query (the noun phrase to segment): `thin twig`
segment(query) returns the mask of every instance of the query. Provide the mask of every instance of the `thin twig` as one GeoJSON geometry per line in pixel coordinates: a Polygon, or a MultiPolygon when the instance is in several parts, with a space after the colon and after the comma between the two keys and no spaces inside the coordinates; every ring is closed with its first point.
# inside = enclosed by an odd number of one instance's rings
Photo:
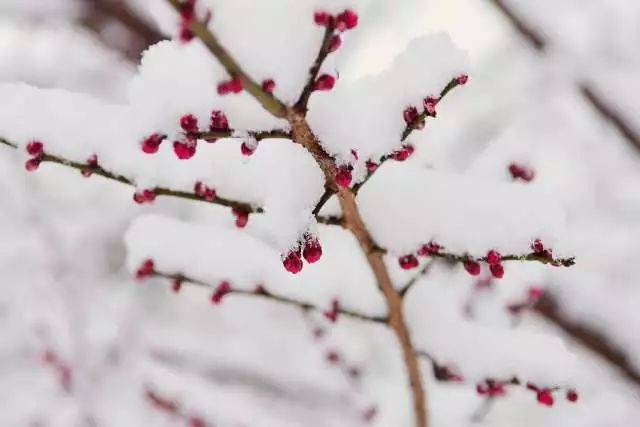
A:
{"type": "Polygon", "coordinates": [[[335,194],[333,190],[330,188],[326,188],[320,199],[313,210],[312,213],[314,216],[318,216],[319,213],[328,200],[330,199],[333,194],[335,194]]]}
{"type": "MultiPolygon", "coordinates": [[[[311,303],[280,295],[267,290],[262,287],[260,287],[253,291],[231,288],[230,294],[247,297],[260,298],[296,307],[305,310],[310,310],[322,313],[326,310],[311,303]]],[[[186,283],[214,290],[217,287],[203,281],[181,274],[171,274],[154,271],[153,276],[159,277],[171,280],[177,280],[182,283],[186,283]]],[[[386,317],[368,315],[363,313],[338,307],[337,312],[342,315],[367,322],[371,322],[379,324],[387,324],[386,317]]]]}
{"type": "MultiPolygon", "coordinates": [[[[279,118],[285,118],[287,106],[273,95],[263,90],[262,86],[254,81],[241,67],[219,42],[213,33],[208,28],[207,23],[194,19],[190,24],[190,29],[203,43],[208,49],[218,60],[232,78],[237,78],[241,80],[244,89],[258,101],[266,111],[279,118]]],[[[179,14],[182,9],[183,2],[179,0],[166,0],[179,14]]]]}
{"type": "Polygon", "coordinates": [[[215,140],[221,138],[238,138],[249,137],[259,141],[266,139],[291,139],[291,135],[290,131],[277,129],[266,131],[242,131],[230,129],[226,130],[205,131],[197,134],[197,138],[207,141],[215,140]]]}
{"type": "Polygon", "coordinates": [[[426,263],[421,270],[404,285],[399,291],[400,297],[404,297],[409,290],[421,279],[427,275],[431,269],[434,263],[433,259],[432,261],[426,263]]]}
{"type": "Polygon", "coordinates": [[[308,102],[315,85],[319,72],[324,61],[330,52],[331,41],[335,28],[335,23],[332,18],[326,27],[324,37],[317,56],[309,72],[309,78],[298,100],[295,105],[295,109],[299,111],[303,114],[306,114],[308,102]]]}

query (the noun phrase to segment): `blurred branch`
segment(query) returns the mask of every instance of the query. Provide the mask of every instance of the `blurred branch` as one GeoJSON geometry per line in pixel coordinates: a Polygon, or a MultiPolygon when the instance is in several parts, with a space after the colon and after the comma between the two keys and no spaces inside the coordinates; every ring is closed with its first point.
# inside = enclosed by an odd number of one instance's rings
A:
{"type": "MultiPolygon", "coordinates": [[[[193,19],[190,23],[189,28],[202,42],[226,70],[232,78],[238,78],[242,83],[243,88],[257,100],[263,107],[266,110],[276,117],[285,119],[287,106],[281,101],[266,91],[247,74],[219,42],[215,36],[209,29],[206,22],[202,22],[197,19],[193,19]]],[[[181,12],[183,3],[179,0],[167,0],[170,5],[179,13],[181,12]]]]}
{"type": "Polygon", "coordinates": [[[84,11],[79,20],[82,25],[96,34],[103,43],[110,47],[122,52],[131,62],[138,63],[144,50],[165,38],[159,30],[145,19],[141,17],[123,0],[84,0],[84,11]],[[107,30],[116,23],[128,31],[127,37],[119,40],[108,36],[107,30]]]}
{"type": "Polygon", "coordinates": [[[412,278],[399,290],[399,293],[403,298],[409,290],[421,279],[427,275],[430,271],[435,261],[431,261],[426,263],[420,271],[412,278]]]}
{"type": "MultiPolygon", "coordinates": [[[[260,298],[300,308],[304,310],[313,310],[321,313],[327,310],[308,302],[301,301],[271,292],[262,287],[260,286],[252,291],[231,288],[228,292],[230,294],[240,295],[248,297],[260,298]]],[[[161,277],[181,283],[186,283],[215,290],[216,286],[211,285],[203,281],[198,280],[182,274],[173,274],[163,273],[155,270],[151,276],[161,277]]],[[[386,324],[387,320],[385,317],[373,316],[365,314],[359,312],[338,307],[336,313],[364,321],[382,324],[386,324]]]]}
{"type": "MultiPolygon", "coordinates": [[[[584,99],[601,117],[612,125],[623,137],[628,142],[636,149],[640,151],[640,135],[623,117],[620,113],[615,110],[614,103],[607,99],[587,83],[576,81],[575,84],[584,99]]],[[[490,0],[493,5],[504,15],[516,30],[533,48],[542,53],[546,52],[546,50],[549,44],[542,34],[536,30],[526,20],[507,4],[509,0],[490,0]]]]}
{"type": "Polygon", "coordinates": [[[626,378],[638,386],[640,386],[640,371],[632,365],[627,356],[620,350],[602,333],[594,330],[588,326],[580,323],[563,314],[557,302],[553,297],[546,295],[540,299],[538,303],[534,306],[534,310],[544,318],[559,328],[573,339],[605,360],[622,372],[626,378]]]}

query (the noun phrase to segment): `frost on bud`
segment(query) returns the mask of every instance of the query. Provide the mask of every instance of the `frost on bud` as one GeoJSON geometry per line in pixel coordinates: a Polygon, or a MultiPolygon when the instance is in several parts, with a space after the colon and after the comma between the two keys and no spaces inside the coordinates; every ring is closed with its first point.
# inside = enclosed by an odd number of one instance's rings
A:
{"type": "Polygon", "coordinates": [[[334,76],[327,74],[323,74],[317,78],[314,84],[314,90],[321,91],[328,91],[334,88],[336,78],[334,76]]]}
{"type": "Polygon", "coordinates": [[[329,13],[322,11],[316,11],[314,14],[314,21],[317,25],[325,27],[329,25],[331,21],[332,17],[329,13]]]}
{"type": "Polygon", "coordinates": [[[137,280],[141,280],[154,274],[155,270],[155,265],[153,260],[151,259],[147,259],[140,265],[136,272],[136,278],[137,280]]]}
{"type": "Polygon", "coordinates": [[[487,254],[486,259],[488,264],[492,265],[501,263],[502,258],[500,254],[500,253],[495,250],[490,250],[487,254]]]}
{"type": "Polygon", "coordinates": [[[436,115],[436,106],[439,100],[437,97],[430,96],[426,98],[425,98],[423,102],[423,104],[424,108],[428,115],[435,117],[436,115]]]}
{"type": "Polygon", "coordinates": [[[508,167],[509,172],[514,180],[520,179],[526,182],[529,182],[533,180],[535,176],[534,170],[530,168],[517,163],[513,162],[508,167]]]}
{"type": "Polygon", "coordinates": [[[283,260],[283,265],[285,269],[289,272],[293,274],[297,274],[302,270],[303,266],[302,260],[300,256],[299,248],[288,253],[283,260]]]}
{"type": "Polygon", "coordinates": [[[179,160],[187,160],[191,158],[195,155],[197,143],[194,141],[190,141],[174,141],[173,145],[174,151],[179,160]]]}
{"type": "Polygon", "coordinates": [[[329,52],[333,52],[337,51],[340,47],[342,43],[342,39],[339,35],[335,35],[330,39],[329,48],[329,52]]]}
{"type": "Polygon", "coordinates": [[[463,74],[459,76],[458,76],[456,80],[458,85],[465,85],[468,81],[469,77],[467,76],[469,75],[463,74]]]}
{"type": "Polygon", "coordinates": [[[151,203],[155,200],[156,196],[155,192],[151,189],[145,189],[141,191],[136,191],[133,196],[133,200],[138,204],[151,203]]]}
{"type": "Polygon", "coordinates": [[[232,213],[236,219],[235,224],[237,228],[243,228],[247,225],[249,217],[249,212],[240,208],[232,208],[232,213]]]}
{"type": "Polygon", "coordinates": [[[227,281],[220,282],[220,284],[212,294],[211,297],[211,302],[215,305],[220,304],[223,298],[228,294],[232,292],[231,284],[227,281]]]}
{"type": "Polygon", "coordinates": [[[418,260],[413,254],[409,254],[401,257],[398,260],[399,264],[401,268],[407,270],[415,268],[419,265],[418,260]]]}
{"type": "Polygon", "coordinates": [[[269,93],[269,94],[273,94],[276,84],[274,80],[272,79],[265,79],[264,81],[263,79],[261,86],[263,91],[269,93]]]}
{"type": "Polygon", "coordinates": [[[254,153],[258,146],[258,142],[255,138],[251,138],[247,140],[242,142],[241,147],[241,152],[243,156],[250,156],[254,153]]]}
{"type": "Polygon", "coordinates": [[[554,403],[554,399],[550,389],[542,389],[537,392],[537,401],[541,404],[545,406],[551,407],[554,403]]]}
{"type": "Polygon", "coordinates": [[[41,162],[42,161],[40,157],[35,157],[26,161],[25,165],[25,169],[30,172],[37,170],[41,162]]]}
{"type": "Polygon", "coordinates": [[[98,168],[98,158],[96,154],[92,154],[87,160],[87,169],[83,169],[81,172],[82,176],[87,178],[91,176],[96,168],[98,168]]]}
{"type": "Polygon", "coordinates": [[[357,13],[350,9],[347,9],[336,17],[336,29],[341,32],[343,31],[350,30],[356,27],[358,23],[358,17],[357,13]]]}
{"type": "Polygon", "coordinates": [[[377,169],[379,165],[371,160],[367,160],[365,164],[366,167],[369,173],[373,172],[377,169]]]}
{"type": "Polygon", "coordinates": [[[321,258],[322,254],[322,248],[319,241],[316,237],[311,237],[306,240],[303,250],[303,256],[306,261],[311,264],[317,262],[321,258]]]}
{"type": "Polygon", "coordinates": [[[492,275],[495,278],[501,279],[504,275],[504,269],[502,265],[503,264],[497,263],[499,264],[490,264],[489,268],[492,275]]]}
{"type": "Polygon", "coordinates": [[[334,298],[331,304],[331,308],[328,310],[323,312],[324,317],[328,319],[330,322],[334,323],[337,321],[339,312],[340,310],[340,304],[338,300],[334,298]]]}
{"type": "Polygon", "coordinates": [[[420,248],[417,253],[420,256],[426,257],[427,256],[438,254],[442,248],[442,246],[432,241],[431,241],[420,248]]]}
{"type": "Polygon", "coordinates": [[[158,151],[161,144],[166,137],[166,135],[162,135],[155,133],[145,138],[142,142],[141,147],[143,152],[149,154],[153,154],[158,151]]]}
{"type": "Polygon", "coordinates": [[[198,124],[198,120],[195,116],[191,114],[186,114],[188,115],[183,115],[180,119],[180,125],[183,130],[189,134],[196,134],[199,130],[198,124]]]}
{"type": "Polygon", "coordinates": [[[27,153],[31,156],[41,156],[44,152],[44,146],[42,142],[41,141],[33,140],[27,144],[26,149],[27,153]]]}
{"type": "Polygon", "coordinates": [[[348,165],[343,165],[338,168],[336,174],[336,182],[339,186],[343,188],[347,188],[350,186],[352,179],[352,166],[348,165]]]}
{"type": "Polygon", "coordinates": [[[403,148],[393,152],[391,156],[394,160],[399,161],[404,161],[408,159],[413,153],[415,151],[414,147],[410,144],[406,144],[401,147],[403,148]]]}
{"type": "Polygon", "coordinates": [[[212,202],[216,197],[216,193],[215,189],[211,188],[199,181],[197,181],[194,186],[194,193],[199,197],[207,201],[212,202]]]}
{"type": "Polygon", "coordinates": [[[480,264],[474,260],[468,260],[464,261],[464,265],[463,263],[465,269],[470,275],[475,276],[480,274],[481,268],[480,264]]]}
{"type": "Polygon", "coordinates": [[[566,393],[566,399],[571,402],[577,402],[579,396],[575,389],[568,389],[566,393]]]}
{"type": "Polygon", "coordinates": [[[210,131],[229,131],[229,123],[226,115],[222,111],[218,110],[212,110],[210,118],[210,131]]]}

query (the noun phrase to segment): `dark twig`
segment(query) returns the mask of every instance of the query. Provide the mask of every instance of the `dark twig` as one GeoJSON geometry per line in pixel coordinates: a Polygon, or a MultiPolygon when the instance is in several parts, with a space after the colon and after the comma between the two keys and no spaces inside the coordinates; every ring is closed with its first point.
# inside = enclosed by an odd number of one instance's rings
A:
{"type": "Polygon", "coordinates": [[[404,297],[409,290],[421,279],[427,275],[431,269],[434,263],[433,259],[432,261],[426,263],[421,270],[404,285],[399,291],[400,296],[404,297]]]}
{"type": "Polygon", "coordinates": [[[238,138],[249,137],[259,141],[266,139],[291,139],[291,135],[290,131],[277,129],[266,131],[242,131],[230,129],[226,130],[207,131],[198,133],[197,138],[208,141],[215,140],[221,138],[238,138]]]}

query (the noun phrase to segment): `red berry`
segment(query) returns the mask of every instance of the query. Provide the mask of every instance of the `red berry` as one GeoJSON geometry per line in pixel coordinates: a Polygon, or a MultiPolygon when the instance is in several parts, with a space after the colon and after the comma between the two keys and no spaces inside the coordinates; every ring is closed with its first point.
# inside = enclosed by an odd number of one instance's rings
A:
{"type": "Polygon", "coordinates": [[[218,110],[212,110],[210,118],[210,131],[225,131],[229,130],[229,124],[228,120],[226,116],[222,111],[218,110]]]}
{"type": "Polygon", "coordinates": [[[379,165],[376,163],[370,160],[367,160],[365,164],[367,169],[369,172],[373,172],[377,169],[379,165]]]}
{"type": "Polygon", "coordinates": [[[401,268],[407,270],[415,268],[419,265],[418,260],[413,254],[409,254],[401,257],[398,260],[399,264],[401,268]]]}
{"type": "Polygon", "coordinates": [[[352,179],[352,172],[351,174],[352,167],[347,165],[339,166],[336,173],[336,182],[340,187],[347,188],[350,186],[352,179]]]}
{"type": "Polygon", "coordinates": [[[336,17],[336,29],[339,31],[343,31],[352,29],[356,27],[358,23],[358,17],[357,13],[350,9],[347,9],[336,17]]]}
{"type": "Polygon", "coordinates": [[[551,390],[547,389],[542,389],[537,392],[537,401],[541,404],[549,407],[553,406],[554,402],[554,399],[552,395],[551,390]]]}
{"type": "Polygon", "coordinates": [[[177,278],[172,281],[172,287],[171,285],[172,290],[174,293],[178,293],[181,289],[183,281],[179,278],[177,278]]]}
{"type": "Polygon", "coordinates": [[[157,152],[161,143],[166,137],[166,135],[161,135],[157,133],[154,133],[143,140],[141,144],[142,151],[148,154],[152,154],[157,152]]]}
{"type": "Polygon", "coordinates": [[[429,243],[422,246],[418,251],[418,255],[423,256],[428,256],[438,254],[442,248],[443,247],[434,242],[429,242],[429,243]]]}
{"type": "Polygon", "coordinates": [[[235,94],[242,92],[243,88],[243,84],[242,80],[238,77],[235,77],[229,81],[228,84],[229,91],[232,93],[237,93],[235,94]]]}
{"type": "Polygon", "coordinates": [[[262,90],[272,95],[276,85],[275,80],[271,79],[266,79],[262,82],[261,87],[262,85],[262,90]]]}
{"type": "Polygon", "coordinates": [[[331,75],[327,74],[322,74],[324,75],[319,76],[317,80],[315,81],[314,86],[314,90],[323,91],[329,91],[334,87],[335,83],[335,77],[331,75]]]}
{"type": "Polygon", "coordinates": [[[458,77],[457,78],[457,83],[460,85],[465,85],[468,81],[468,75],[464,74],[463,74],[458,77]]]}
{"type": "Polygon", "coordinates": [[[25,166],[26,170],[30,172],[37,170],[41,162],[41,158],[39,157],[35,157],[26,161],[25,166]]]}
{"type": "Polygon", "coordinates": [[[229,93],[230,93],[230,88],[228,82],[224,81],[225,82],[220,82],[217,87],[217,93],[220,95],[225,95],[229,93]]]}
{"type": "Polygon", "coordinates": [[[321,258],[322,254],[322,248],[317,238],[309,238],[305,243],[303,250],[303,256],[306,261],[311,264],[317,262],[321,258]]]}
{"type": "Polygon", "coordinates": [[[289,252],[283,261],[283,265],[287,271],[293,274],[297,274],[302,270],[303,266],[302,260],[300,254],[298,250],[293,251],[289,252]]]}
{"type": "Polygon", "coordinates": [[[220,284],[212,294],[211,298],[211,302],[215,305],[219,305],[222,300],[224,296],[232,292],[232,289],[230,283],[226,281],[224,281],[220,283],[220,284]]]}
{"type": "Polygon", "coordinates": [[[332,18],[331,15],[326,12],[322,11],[316,11],[314,14],[314,21],[317,25],[326,27],[330,23],[332,18]]]}
{"type": "Polygon", "coordinates": [[[150,203],[154,201],[156,197],[154,190],[148,189],[143,189],[145,190],[135,192],[133,197],[134,201],[139,204],[148,203],[150,203]]]}
{"type": "Polygon", "coordinates": [[[577,401],[579,397],[578,393],[574,390],[573,389],[569,389],[566,393],[566,399],[571,402],[575,402],[577,401]]]}
{"type": "Polygon", "coordinates": [[[535,176],[535,172],[531,168],[515,163],[511,163],[508,168],[509,171],[513,179],[520,179],[526,182],[529,182],[533,180],[535,176]]]}
{"type": "Polygon", "coordinates": [[[29,155],[34,156],[39,156],[43,154],[43,143],[39,141],[35,140],[30,142],[26,145],[26,150],[29,155]]]}
{"type": "Polygon", "coordinates": [[[426,112],[431,116],[435,117],[436,115],[436,106],[439,100],[437,97],[434,97],[430,96],[426,98],[425,98],[423,102],[423,105],[426,112]]]}
{"type": "Polygon", "coordinates": [[[329,52],[334,52],[339,49],[342,43],[342,38],[338,35],[334,35],[331,39],[329,45],[329,52]]]}
{"type": "Polygon", "coordinates": [[[491,265],[500,263],[502,259],[500,253],[495,250],[490,250],[487,254],[486,258],[487,262],[491,265]]]}
{"type": "Polygon", "coordinates": [[[257,147],[257,140],[253,140],[249,142],[243,141],[241,145],[241,151],[242,155],[247,156],[251,156],[255,151],[257,147]]]}
{"type": "Polygon", "coordinates": [[[474,276],[479,275],[481,270],[481,267],[479,263],[474,260],[466,260],[463,265],[464,265],[465,270],[470,274],[474,276]]]}
{"type": "Polygon", "coordinates": [[[180,119],[180,125],[183,130],[188,133],[197,133],[199,129],[198,126],[198,120],[195,116],[191,114],[186,114],[188,115],[183,115],[180,119]]]}
{"type": "Polygon", "coordinates": [[[233,208],[231,213],[235,216],[236,220],[235,219],[235,224],[237,228],[243,228],[247,225],[249,217],[249,213],[245,210],[238,208],[233,208]]]}
{"type": "Polygon", "coordinates": [[[139,280],[143,279],[149,276],[154,274],[155,270],[155,265],[153,260],[151,259],[146,259],[140,266],[136,272],[136,278],[139,280]]]}
{"type": "Polygon", "coordinates": [[[502,265],[503,264],[490,264],[489,268],[491,273],[493,277],[498,278],[498,279],[503,278],[504,274],[504,269],[502,265]]]}
{"type": "Polygon", "coordinates": [[[189,159],[195,155],[196,151],[196,143],[193,141],[174,141],[173,145],[174,151],[177,157],[181,160],[185,160],[189,159]]]}

